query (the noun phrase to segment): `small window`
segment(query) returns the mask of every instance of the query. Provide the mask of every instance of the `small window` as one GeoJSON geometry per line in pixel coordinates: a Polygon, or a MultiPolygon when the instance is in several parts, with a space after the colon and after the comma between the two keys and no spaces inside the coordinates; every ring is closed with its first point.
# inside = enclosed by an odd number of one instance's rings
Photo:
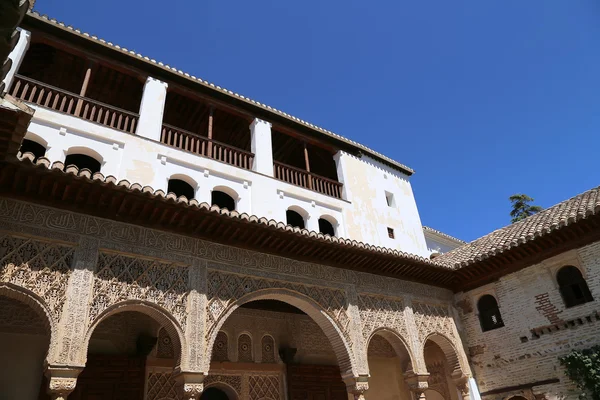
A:
{"type": "Polygon", "coordinates": [[[191,185],[184,181],[179,179],[169,179],[168,184],[167,193],[174,193],[177,197],[184,196],[189,200],[193,199],[195,190],[191,185]]]}
{"type": "Polygon", "coordinates": [[[325,234],[332,236],[335,236],[335,230],[333,224],[331,223],[327,220],[321,217],[318,221],[320,233],[325,234]]]}
{"type": "Polygon", "coordinates": [[[235,210],[235,200],[231,196],[226,193],[217,190],[213,190],[211,197],[211,204],[216,205],[221,208],[226,208],[230,211],[235,210]]]}
{"type": "Polygon", "coordinates": [[[305,228],[305,223],[304,219],[298,212],[291,210],[287,210],[286,213],[287,224],[296,227],[303,229],[305,228]]]}
{"type": "Polygon", "coordinates": [[[483,332],[503,327],[504,325],[501,316],[497,301],[492,295],[484,295],[479,299],[477,307],[479,312],[479,316],[481,327],[483,332]]]}
{"type": "Polygon", "coordinates": [[[22,153],[20,154],[31,153],[34,155],[34,163],[40,157],[44,156],[46,152],[46,148],[42,145],[34,141],[27,139],[23,139],[21,146],[19,150],[22,153]]]}
{"type": "Polygon", "coordinates": [[[573,266],[565,266],[558,271],[557,277],[557,281],[561,295],[562,295],[564,303],[567,308],[593,301],[593,298],[586,282],[582,275],[581,271],[577,268],[573,266]]]}
{"type": "Polygon", "coordinates": [[[80,169],[78,170],[86,169],[90,170],[92,174],[97,173],[95,172],[100,172],[101,166],[101,162],[90,156],[83,154],[71,154],[66,157],[64,163],[65,167],[72,165],[74,165],[80,169]]]}
{"type": "Polygon", "coordinates": [[[389,227],[387,228],[388,236],[389,238],[394,239],[395,237],[394,233],[394,229],[389,227]]]}
{"type": "Polygon", "coordinates": [[[394,195],[391,193],[386,191],[385,193],[386,201],[387,205],[390,207],[395,207],[394,195]]]}

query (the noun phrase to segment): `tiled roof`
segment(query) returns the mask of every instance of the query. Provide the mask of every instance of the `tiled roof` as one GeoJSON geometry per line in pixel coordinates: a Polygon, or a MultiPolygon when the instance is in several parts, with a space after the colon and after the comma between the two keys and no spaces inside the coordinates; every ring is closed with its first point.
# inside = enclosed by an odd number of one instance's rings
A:
{"type": "Polygon", "coordinates": [[[467,243],[467,242],[460,239],[454,237],[445,233],[427,226],[423,226],[423,231],[427,233],[428,232],[443,237],[447,239],[458,243],[463,244],[467,243]]]}
{"type": "MultiPolygon", "coordinates": [[[[448,270],[446,267],[437,264],[429,259],[408,253],[388,248],[376,246],[357,241],[328,235],[291,226],[274,220],[229,210],[194,199],[189,200],[184,196],[177,197],[174,193],[166,193],[160,189],[156,190],[150,186],[143,186],[138,183],[132,183],[126,180],[118,180],[113,176],[105,176],[99,172],[92,174],[90,170],[86,169],[79,170],[76,166],[72,165],[65,167],[64,163],[58,161],[51,164],[47,158],[41,157],[34,162],[36,167],[60,172],[67,175],[72,175],[76,177],[98,182],[103,184],[114,185],[133,192],[140,192],[148,196],[154,197],[158,200],[169,200],[182,206],[193,207],[216,214],[274,228],[281,231],[291,232],[299,236],[314,238],[322,241],[336,243],[343,246],[361,249],[376,254],[398,257],[402,259],[431,267],[448,270]]],[[[24,154],[19,153],[17,157],[24,163],[33,163],[35,156],[28,152],[24,154]]]]}
{"type": "Polygon", "coordinates": [[[359,143],[308,122],[277,109],[249,98],[185,72],[176,68],[142,55],[136,52],[77,29],[51,18],[46,15],[42,15],[35,11],[28,11],[29,16],[43,22],[51,24],[63,30],[78,36],[105,46],[169,72],[180,76],[225,95],[245,102],[309,128],[315,131],[345,143],[358,149],[363,152],[392,166],[400,170],[407,175],[413,174],[414,170],[390,158],[359,143]]]}
{"type": "Polygon", "coordinates": [[[600,215],[600,187],[597,187],[542,211],[521,221],[495,231],[474,241],[439,256],[435,259],[436,263],[455,269],[461,268],[489,258],[544,236],[592,216],[600,215]]]}

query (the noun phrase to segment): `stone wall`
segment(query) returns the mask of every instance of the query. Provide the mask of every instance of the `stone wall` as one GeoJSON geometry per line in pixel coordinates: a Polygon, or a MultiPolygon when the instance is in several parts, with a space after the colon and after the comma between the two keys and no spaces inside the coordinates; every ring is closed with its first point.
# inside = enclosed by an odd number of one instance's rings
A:
{"type": "Polygon", "coordinates": [[[550,398],[577,397],[573,385],[565,376],[557,358],[575,349],[584,349],[600,343],[600,321],[597,313],[600,307],[600,241],[576,250],[571,251],[503,277],[494,283],[456,296],[456,306],[460,314],[470,357],[479,389],[483,393],[522,385],[529,386],[535,384],[532,389],[525,387],[483,397],[487,399],[503,399],[517,394],[533,400],[534,396],[550,398]],[[569,308],[565,307],[555,277],[558,269],[566,265],[574,265],[582,270],[595,301],[569,308]],[[483,294],[491,294],[497,299],[504,324],[502,328],[482,332],[478,318],[477,301],[483,294]],[[560,382],[549,383],[552,379],[560,382]]]}

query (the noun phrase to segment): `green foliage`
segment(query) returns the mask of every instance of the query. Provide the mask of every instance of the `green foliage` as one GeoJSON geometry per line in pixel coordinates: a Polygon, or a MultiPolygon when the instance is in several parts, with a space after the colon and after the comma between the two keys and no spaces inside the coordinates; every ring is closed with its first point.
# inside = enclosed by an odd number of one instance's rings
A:
{"type": "Polygon", "coordinates": [[[510,213],[511,218],[511,222],[514,223],[524,219],[538,212],[542,211],[542,207],[533,205],[530,204],[534,199],[524,194],[515,194],[509,197],[510,202],[511,201],[513,209],[510,213]]]}
{"type": "Polygon", "coordinates": [[[600,345],[596,345],[589,349],[581,350],[574,350],[566,356],[559,358],[560,363],[566,368],[565,372],[568,378],[577,384],[578,388],[584,392],[580,396],[581,399],[587,399],[590,394],[592,400],[600,400],[600,345]]]}

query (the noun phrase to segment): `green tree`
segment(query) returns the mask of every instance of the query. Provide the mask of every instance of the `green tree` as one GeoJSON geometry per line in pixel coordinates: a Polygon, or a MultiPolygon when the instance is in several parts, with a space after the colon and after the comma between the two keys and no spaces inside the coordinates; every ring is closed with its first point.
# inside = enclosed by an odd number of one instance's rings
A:
{"type": "Polygon", "coordinates": [[[509,197],[512,204],[512,210],[510,213],[511,218],[511,222],[514,223],[524,219],[541,211],[542,207],[530,204],[534,199],[524,194],[515,194],[509,197]]]}
{"type": "Polygon", "coordinates": [[[573,381],[582,392],[579,397],[581,399],[587,399],[600,400],[600,346],[596,345],[589,349],[581,350],[574,350],[566,356],[559,358],[560,363],[565,369],[565,373],[569,379],[573,381]]]}

